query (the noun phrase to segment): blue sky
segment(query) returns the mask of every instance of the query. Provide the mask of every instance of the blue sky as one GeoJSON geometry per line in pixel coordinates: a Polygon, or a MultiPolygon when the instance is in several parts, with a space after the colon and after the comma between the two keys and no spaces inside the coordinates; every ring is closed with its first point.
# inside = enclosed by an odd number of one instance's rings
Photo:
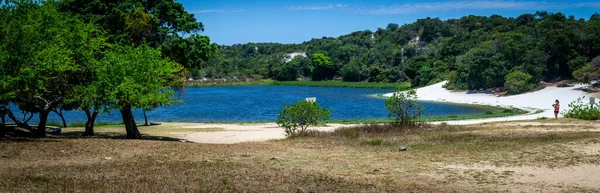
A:
{"type": "Polygon", "coordinates": [[[559,12],[588,20],[593,13],[600,12],[600,1],[590,1],[586,0],[578,1],[559,0],[535,1],[503,0],[478,0],[470,1],[464,0],[438,1],[432,0],[419,1],[389,0],[353,1],[315,0],[276,0],[272,1],[262,0],[179,0],[188,12],[195,14],[196,18],[205,25],[205,31],[200,34],[210,36],[212,42],[223,45],[228,45],[240,43],[258,42],[299,43],[315,38],[328,37],[336,37],[356,31],[363,30],[370,30],[374,31],[378,28],[384,28],[390,23],[396,23],[401,25],[414,22],[418,19],[428,17],[438,17],[443,20],[471,15],[489,16],[493,14],[497,14],[507,17],[516,17],[524,13],[534,13],[538,11],[559,12]]]}

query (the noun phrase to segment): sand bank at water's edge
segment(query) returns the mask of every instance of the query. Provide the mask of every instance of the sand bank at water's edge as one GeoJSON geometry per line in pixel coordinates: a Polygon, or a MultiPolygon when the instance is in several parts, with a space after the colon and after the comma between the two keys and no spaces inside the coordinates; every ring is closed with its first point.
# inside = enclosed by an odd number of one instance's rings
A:
{"type": "MultiPolygon", "coordinates": [[[[530,113],[523,115],[504,117],[480,119],[468,120],[446,121],[446,123],[459,125],[470,124],[474,124],[486,122],[525,120],[529,120],[536,119],[541,117],[554,118],[553,108],[552,105],[557,98],[560,102],[562,112],[568,109],[568,104],[587,94],[579,89],[585,86],[580,84],[572,87],[547,87],[541,90],[529,93],[500,97],[494,96],[490,94],[481,93],[467,94],[467,91],[457,92],[451,91],[441,87],[448,81],[445,81],[422,88],[416,89],[419,100],[443,102],[461,103],[466,104],[475,104],[517,108],[530,111],[530,113]],[[536,110],[543,110],[543,113],[534,114],[536,110]]],[[[383,96],[389,97],[393,93],[388,93],[383,96]]]]}

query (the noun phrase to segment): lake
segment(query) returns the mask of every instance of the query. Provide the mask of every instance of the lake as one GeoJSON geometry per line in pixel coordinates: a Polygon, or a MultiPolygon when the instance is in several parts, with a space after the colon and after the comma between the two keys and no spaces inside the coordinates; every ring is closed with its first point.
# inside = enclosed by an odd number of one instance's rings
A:
{"type": "MultiPolygon", "coordinates": [[[[388,112],[384,106],[386,99],[376,95],[394,91],[391,90],[351,88],[325,87],[284,86],[264,85],[256,85],[254,86],[228,86],[206,87],[194,87],[184,88],[177,96],[184,102],[172,106],[160,107],[147,113],[149,121],[156,122],[172,121],[177,122],[252,122],[275,121],[278,115],[277,110],[282,108],[282,104],[291,104],[299,100],[303,100],[308,97],[316,97],[317,102],[323,107],[334,109],[330,117],[335,120],[364,119],[387,118],[388,112]]],[[[424,117],[434,117],[454,115],[475,115],[484,113],[489,109],[477,107],[445,103],[421,102],[425,108],[424,117]]],[[[82,111],[64,111],[65,117],[68,123],[84,123],[87,119],[82,111]]],[[[102,122],[118,123],[122,121],[119,111],[113,111],[109,114],[98,115],[97,123],[102,122]]],[[[138,123],[143,123],[143,115],[141,110],[135,110],[134,115],[138,123]]],[[[52,112],[49,117],[51,122],[60,122],[60,118],[52,112]]],[[[37,123],[37,116],[29,123],[37,123]]],[[[21,114],[15,110],[14,114],[21,114]]]]}

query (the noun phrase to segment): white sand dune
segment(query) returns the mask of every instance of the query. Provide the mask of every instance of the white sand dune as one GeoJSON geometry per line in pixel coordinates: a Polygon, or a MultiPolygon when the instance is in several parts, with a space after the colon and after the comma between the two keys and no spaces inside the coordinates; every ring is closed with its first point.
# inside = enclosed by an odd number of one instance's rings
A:
{"type": "MultiPolygon", "coordinates": [[[[448,124],[456,124],[460,125],[467,124],[473,124],[487,122],[523,120],[529,120],[536,119],[541,117],[554,118],[553,108],[552,105],[557,98],[560,101],[561,107],[561,113],[568,109],[568,104],[587,94],[579,89],[585,86],[580,84],[572,87],[547,87],[538,91],[516,95],[502,97],[494,96],[490,94],[480,93],[469,94],[465,91],[459,92],[450,91],[441,87],[447,82],[445,81],[439,83],[422,88],[416,89],[419,100],[429,101],[487,105],[518,108],[530,111],[528,114],[515,116],[483,119],[469,120],[447,121],[448,124]],[[533,113],[538,110],[543,110],[544,112],[535,114],[533,113]]],[[[389,97],[393,93],[383,95],[389,97]]]]}

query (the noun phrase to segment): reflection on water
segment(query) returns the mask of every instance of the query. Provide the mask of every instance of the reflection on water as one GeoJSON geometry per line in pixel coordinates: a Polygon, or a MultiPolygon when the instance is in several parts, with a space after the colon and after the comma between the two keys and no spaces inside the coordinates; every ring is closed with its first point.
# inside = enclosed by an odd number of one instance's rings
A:
{"type": "MultiPolygon", "coordinates": [[[[290,104],[308,97],[316,97],[318,103],[323,107],[333,109],[332,118],[337,120],[358,119],[387,118],[388,112],[384,107],[385,99],[373,95],[392,92],[392,90],[322,87],[256,85],[258,86],[235,86],[187,88],[183,89],[179,97],[184,102],[168,107],[161,107],[147,113],[150,121],[200,122],[228,122],[275,121],[277,117],[277,110],[281,108],[283,104],[290,104]]],[[[471,115],[484,113],[486,109],[460,105],[440,103],[422,102],[425,107],[425,117],[432,117],[454,115],[471,115]]],[[[68,111],[64,113],[68,123],[84,123],[86,119],[85,113],[78,111],[68,111]]],[[[97,122],[107,122],[118,123],[122,121],[119,111],[113,111],[109,114],[103,114],[98,117],[97,122]]],[[[137,123],[143,121],[142,110],[134,110],[137,123]]],[[[49,118],[51,122],[59,122],[60,118],[52,113],[49,118]]],[[[37,123],[37,116],[30,122],[37,123]]],[[[20,114],[17,109],[16,114],[20,114]]]]}

